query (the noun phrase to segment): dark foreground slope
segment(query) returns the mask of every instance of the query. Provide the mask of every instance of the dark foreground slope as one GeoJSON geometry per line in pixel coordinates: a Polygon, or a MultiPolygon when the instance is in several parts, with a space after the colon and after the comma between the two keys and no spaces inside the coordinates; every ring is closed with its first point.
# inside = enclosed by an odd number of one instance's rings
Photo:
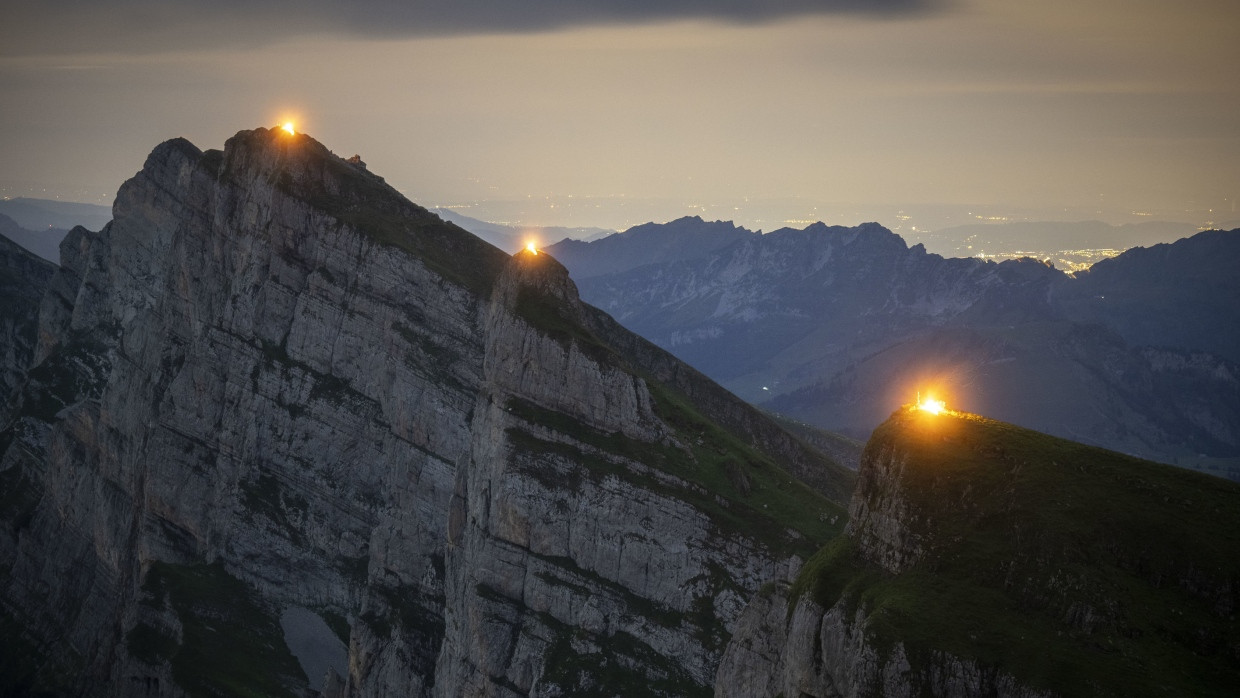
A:
{"type": "Polygon", "coordinates": [[[721,695],[914,695],[1133,696],[1232,695],[1240,680],[1240,555],[1240,485],[1051,437],[961,412],[936,416],[906,407],[877,429],[866,448],[847,532],[813,557],[789,592],[775,587],[748,609],[723,665],[749,667],[743,671],[720,670],[721,695]]]}
{"type": "Polygon", "coordinates": [[[632,336],[580,301],[564,269],[548,255],[508,255],[404,199],[358,161],[344,161],[305,135],[261,129],[237,133],[222,150],[201,151],[180,138],[160,145],[118,193],[112,222],[96,233],[77,227],[61,246],[63,264],[43,297],[33,358],[0,430],[0,692],[127,696],[304,695],[494,696],[631,694],[706,695],[738,614],[758,587],[793,574],[801,560],[840,530],[853,476],[670,356],[632,336]]]}

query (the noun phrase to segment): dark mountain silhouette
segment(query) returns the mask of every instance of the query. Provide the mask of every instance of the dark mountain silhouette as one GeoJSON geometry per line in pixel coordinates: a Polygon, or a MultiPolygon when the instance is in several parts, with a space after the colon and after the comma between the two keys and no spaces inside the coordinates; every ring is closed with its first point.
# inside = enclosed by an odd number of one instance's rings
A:
{"type": "Polygon", "coordinates": [[[59,264],[59,245],[67,233],[67,230],[50,228],[37,230],[28,230],[20,226],[12,219],[0,213],[0,236],[15,243],[25,249],[54,264],[59,264]]]}
{"type": "Polygon", "coordinates": [[[39,231],[50,228],[66,231],[80,225],[91,230],[98,230],[112,219],[112,211],[110,207],[102,205],[23,197],[0,200],[0,213],[9,217],[28,230],[39,231]]]}
{"type": "Polygon", "coordinates": [[[1235,231],[1206,231],[1175,243],[1133,248],[1115,258],[1101,261],[1056,290],[1056,302],[1068,318],[1082,322],[1102,324],[1115,329],[1128,343],[1204,350],[1240,363],[1240,255],[1240,234],[1235,231]]]}
{"type": "Polygon", "coordinates": [[[575,278],[586,278],[599,275],[624,272],[650,263],[669,263],[692,258],[730,245],[756,234],[727,222],[707,222],[696,216],[682,218],[665,224],[648,223],[631,228],[622,235],[614,235],[591,241],[566,239],[547,247],[547,251],[571,269],[575,278]]]}

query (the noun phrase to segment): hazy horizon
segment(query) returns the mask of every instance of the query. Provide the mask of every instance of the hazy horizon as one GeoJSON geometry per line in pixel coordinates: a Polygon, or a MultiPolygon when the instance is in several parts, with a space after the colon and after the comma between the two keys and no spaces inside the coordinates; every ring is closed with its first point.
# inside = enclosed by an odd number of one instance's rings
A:
{"type": "Polygon", "coordinates": [[[414,202],[522,225],[598,226],[611,228],[696,214],[769,230],[799,219],[850,224],[909,209],[985,208],[985,216],[1124,222],[1153,219],[1192,222],[1231,218],[1240,189],[1240,88],[1233,75],[1240,53],[1230,34],[1240,23],[1240,6],[1221,0],[1071,3],[1058,0],[1025,7],[993,0],[860,0],[729,3],[724,10],[700,2],[531,4],[519,14],[487,1],[431,10],[367,1],[341,11],[332,3],[279,1],[227,8],[192,0],[171,9],[145,0],[108,0],[88,5],[14,7],[0,33],[0,90],[11,107],[0,113],[0,194],[105,203],[159,141],[183,135],[202,148],[219,148],[233,132],[290,119],[345,158],[356,153],[414,202]]]}

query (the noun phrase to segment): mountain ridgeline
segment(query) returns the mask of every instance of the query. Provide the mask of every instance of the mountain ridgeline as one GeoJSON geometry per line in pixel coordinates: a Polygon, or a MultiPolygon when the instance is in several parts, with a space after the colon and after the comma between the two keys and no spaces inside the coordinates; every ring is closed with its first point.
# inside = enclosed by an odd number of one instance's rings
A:
{"type": "Polygon", "coordinates": [[[591,243],[563,242],[548,249],[564,259],[585,300],[612,314],[619,322],[679,356],[742,397],[805,422],[863,440],[894,406],[911,400],[918,391],[943,393],[953,405],[1067,438],[1240,479],[1240,278],[1240,231],[1208,231],[1174,243],[1133,249],[1072,277],[1032,258],[997,263],[932,255],[873,222],[852,228],[814,224],[802,230],[786,228],[759,235],[727,224],[687,218],[661,226],[649,225],[591,243]],[[661,249],[680,249],[678,257],[663,259],[661,249]]]}
{"type": "Polygon", "coordinates": [[[113,220],[97,232],[75,227],[62,243],[60,269],[24,260],[22,249],[0,249],[40,300],[14,298],[5,380],[11,385],[0,440],[0,693],[93,696],[323,695],[327,696],[596,695],[601,691],[707,696],[731,631],[751,595],[766,583],[790,580],[804,560],[842,529],[855,476],[707,379],[581,302],[564,268],[548,255],[506,254],[404,199],[357,160],[344,161],[307,136],[259,128],[236,134],[220,152],[175,139],[158,146],[116,196],[113,220]]]}
{"type": "MultiPolygon", "coordinates": [[[[656,696],[927,696],[1224,695],[1240,681],[1240,485],[968,415],[900,409],[872,434],[855,472],[823,453],[848,450],[848,442],[761,412],[580,298],[566,268],[550,255],[523,251],[511,256],[404,199],[356,159],[342,160],[308,136],[257,128],[205,153],[181,138],[161,144],[117,194],[112,220],[97,232],[75,227],[61,244],[58,269],[15,245],[1,244],[5,400],[0,420],[0,695],[170,698],[262,695],[298,698],[656,696]]],[[[875,226],[827,233],[878,250],[861,270],[832,266],[810,234],[794,237],[796,262],[871,284],[879,307],[954,307],[940,296],[884,286],[893,263],[966,296],[974,283],[990,289],[957,312],[1016,320],[1030,311],[1023,294],[1053,275],[1038,263],[987,266],[956,259],[945,268],[875,226]]],[[[735,265],[714,306],[750,314],[757,286],[735,265]]],[[[763,238],[721,223],[710,230],[742,247],[766,244],[763,238]]],[[[691,265],[698,241],[662,251],[691,265]]],[[[795,318],[802,311],[766,295],[763,301],[795,318]]]]}

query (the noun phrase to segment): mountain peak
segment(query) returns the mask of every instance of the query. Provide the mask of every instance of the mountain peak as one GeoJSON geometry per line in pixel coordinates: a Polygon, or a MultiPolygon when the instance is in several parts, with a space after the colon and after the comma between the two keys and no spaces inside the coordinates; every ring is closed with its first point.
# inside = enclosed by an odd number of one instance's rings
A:
{"type": "Polygon", "coordinates": [[[276,185],[287,192],[307,194],[318,200],[311,203],[327,204],[323,197],[367,198],[403,198],[396,190],[387,185],[383,178],[370,172],[357,155],[347,160],[334,154],[324,145],[305,133],[291,133],[281,128],[261,128],[242,130],[227,140],[222,155],[207,150],[204,166],[218,165],[217,175],[244,181],[257,177],[273,178],[276,185]]]}
{"type": "Polygon", "coordinates": [[[184,138],[171,139],[154,148],[141,172],[121,188],[116,206],[149,206],[171,182],[182,188],[194,176],[205,176],[247,192],[244,198],[230,204],[250,207],[253,215],[266,215],[270,208],[289,205],[306,206],[340,221],[378,244],[402,249],[416,256],[443,277],[481,294],[487,291],[504,266],[509,255],[412,202],[367,168],[358,156],[345,160],[306,133],[290,134],[282,128],[260,128],[240,131],[226,141],[224,149],[202,151],[184,138]]]}
{"type": "MultiPolygon", "coordinates": [[[[782,673],[772,680],[786,688],[826,686],[843,695],[1122,695],[1229,695],[1235,685],[1237,579],[1240,569],[1234,554],[1240,486],[1217,479],[1071,442],[976,415],[950,411],[935,415],[907,406],[896,411],[870,438],[864,453],[846,531],[807,562],[790,593],[788,610],[733,645],[760,646],[782,673]],[[816,643],[826,632],[844,640],[816,643]],[[859,662],[868,650],[877,661],[859,662]]],[[[762,683],[764,675],[747,666],[745,676],[719,675],[724,679],[762,683]]]]}
{"type": "Polygon", "coordinates": [[[502,290],[506,286],[511,286],[511,290],[532,292],[544,297],[554,298],[559,306],[559,313],[580,319],[576,307],[580,302],[577,287],[570,278],[568,269],[551,255],[543,251],[533,252],[524,248],[513,255],[497,285],[497,290],[502,290]]]}
{"type": "Polygon", "coordinates": [[[945,556],[958,555],[962,541],[974,536],[999,536],[1023,564],[1033,564],[1066,552],[1092,559],[1089,549],[1107,547],[1108,555],[1132,558],[1116,564],[1143,569],[1155,584],[1159,575],[1181,575],[1191,559],[1204,560],[1211,556],[1205,549],[1187,552],[1166,531],[1194,520],[1204,529],[1220,504],[1240,500],[1240,486],[1209,476],[1066,440],[974,414],[948,410],[936,415],[910,405],[899,409],[875,431],[867,445],[850,509],[849,534],[855,538],[862,556],[892,573],[901,573],[922,564],[935,565],[945,556]],[[1182,502],[1193,501],[1192,513],[1183,512],[1182,502]],[[1108,501],[1094,501],[1094,493],[1108,501]]]}

